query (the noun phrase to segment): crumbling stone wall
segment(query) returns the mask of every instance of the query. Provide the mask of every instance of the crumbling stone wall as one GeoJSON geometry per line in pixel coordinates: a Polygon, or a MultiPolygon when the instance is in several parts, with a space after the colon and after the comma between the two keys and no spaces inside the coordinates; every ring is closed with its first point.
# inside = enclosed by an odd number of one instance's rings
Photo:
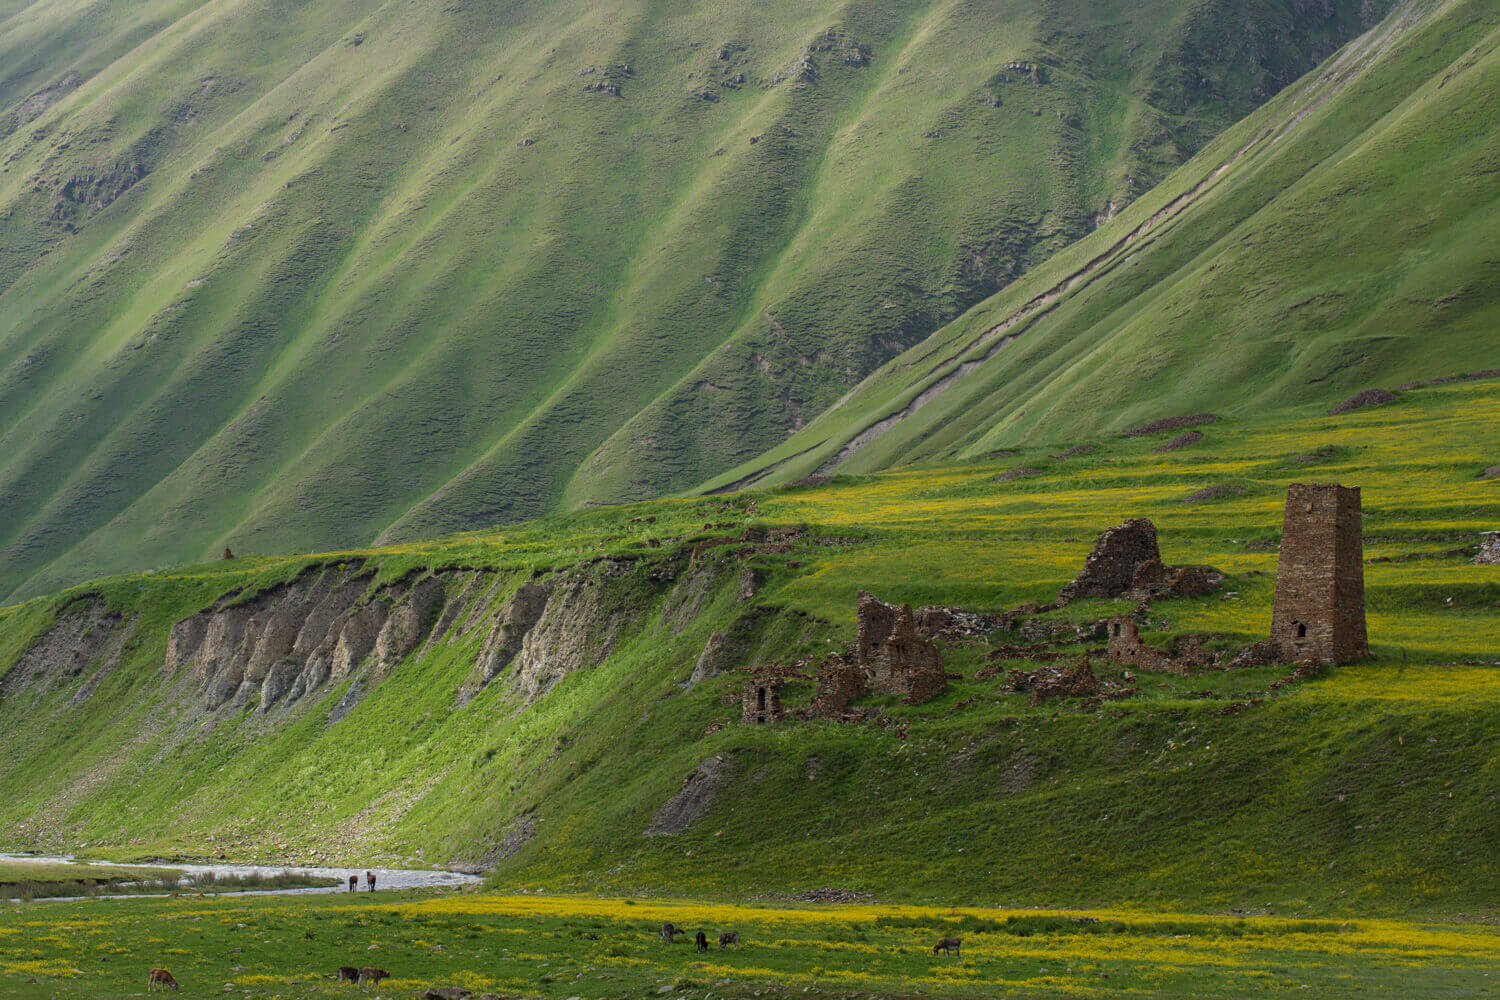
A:
{"type": "Polygon", "coordinates": [[[910,604],[895,607],[861,590],[857,605],[856,664],[867,673],[869,689],[897,694],[908,704],[918,704],[931,699],[947,688],[947,676],[937,647],[918,632],[910,604]]]}
{"type": "Polygon", "coordinates": [[[869,686],[865,670],[839,653],[832,653],[819,666],[817,677],[817,692],[807,712],[809,718],[837,718],[844,714],[850,703],[867,693],[869,686]]]}
{"type": "Polygon", "coordinates": [[[900,696],[905,703],[915,705],[931,700],[947,688],[947,676],[937,646],[917,634],[911,607],[903,604],[882,649],[874,673],[877,678],[884,677],[885,689],[900,696]]]}
{"type": "Polygon", "coordinates": [[[1059,603],[1087,597],[1113,598],[1125,595],[1133,585],[1137,569],[1143,564],[1161,565],[1157,531],[1153,522],[1145,518],[1135,518],[1101,533],[1078,576],[1062,588],[1058,596],[1059,603]]]}
{"type": "Polygon", "coordinates": [[[860,591],[857,598],[856,613],[856,657],[859,664],[874,669],[881,658],[884,645],[895,623],[897,612],[896,607],[878,599],[868,592],[860,591]]]}
{"type": "Polygon", "coordinates": [[[1128,618],[1117,618],[1108,623],[1107,657],[1111,662],[1132,666],[1145,671],[1185,676],[1189,673],[1190,665],[1186,660],[1177,658],[1142,641],[1136,623],[1128,618]]]}
{"type": "Polygon", "coordinates": [[[1369,656],[1364,605],[1361,496],[1359,488],[1325,484],[1291,484],[1287,494],[1273,608],[1271,639],[1285,660],[1343,663],[1369,656]]]}
{"type": "Polygon", "coordinates": [[[1128,597],[1143,601],[1159,598],[1193,596],[1217,589],[1225,578],[1223,573],[1209,566],[1165,566],[1160,557],[1157,529],[1148,518],[1130,519],[1101,533],[1078,576],[1059,591],[1057,602],[1061,606],[1080,598],[1113,598],[1128,597]]]}

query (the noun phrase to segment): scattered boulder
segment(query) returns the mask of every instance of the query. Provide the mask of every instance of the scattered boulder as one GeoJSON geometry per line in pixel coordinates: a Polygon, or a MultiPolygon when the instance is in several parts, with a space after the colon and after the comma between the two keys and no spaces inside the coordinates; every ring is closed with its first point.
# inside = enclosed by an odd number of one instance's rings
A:
{"type": "Polygon", "coordinates": [[[1096,449],[1094,445],[1086,444],[1078,444],[1070,447],[1053,457],[1057,459],[1065,459],[1094,452],[1096,449]]]}
{"type": "Polygon", "coordinates": [[[473,993],[469,990],[457,987],[430,987],[424,994],[425,1000],[467,1000],[473,993]]]}
{"type": "Polygon", "coordinates": [[[1491,480],[1500,478],[1500,465],[1495,465],[1489,467],[1481,472],[1478,477],[1480,480],[1491,480]]]}
{"type": "Polygon", "coordinates": [[[1395,401],[1399,398],[1397,394],[1389,390],[1381,388],[1371,388],[1359,392],[1333,407],[1328,411],[1329,415],[1338,415],[1362,409],[1385,405],[1395,401]]]}
{"type": "Polygon", "coordinates": [[[1035,468],[1022,466],[1000,473],[993,477],[992,481],[999,482],[1005,482],[1023,478],[1030,478],[1042,475],[1042,471],[1035,468]]]}
{"type": "Polygon", "coordinates": [[[1490,531],[1483,534],[1479,552],[1473,559],[1473,563],[1480,564],[1500,565],[1500,531],[1490,531]]]}

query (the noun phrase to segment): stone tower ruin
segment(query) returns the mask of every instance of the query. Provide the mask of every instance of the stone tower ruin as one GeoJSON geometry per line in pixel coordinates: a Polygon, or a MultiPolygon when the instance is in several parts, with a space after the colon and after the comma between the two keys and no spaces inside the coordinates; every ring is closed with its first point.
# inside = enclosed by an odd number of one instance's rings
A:
{"type": "Polygon", "coordinates": [[[1364,600],[1360,488],[1335,485],[1291,484],[1287,494],[1273,608],[1271,638],[1281,659],[1301,661],[1309,659],[1326,663],[1341,663],[1368,657],[1364,600]]]}

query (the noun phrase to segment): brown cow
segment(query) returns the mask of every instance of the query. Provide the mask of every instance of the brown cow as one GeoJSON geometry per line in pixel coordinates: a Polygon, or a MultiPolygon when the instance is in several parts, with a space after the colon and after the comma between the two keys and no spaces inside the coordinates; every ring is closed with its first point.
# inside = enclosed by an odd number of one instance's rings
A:
{"type": "Polygon", "coordinates": [[[686,934],[685,930],[675,927],[671,922],[664,923],[660,931],[660,938],[663,943],[670,944],[674,943],[675,936],[679,934],[686,934]]]}
{"type": "Polygon", "coordinates": [[[390,978],[391,974],[387,970],[366,967],[359,970],[359,982],[363,984],[368,982],[378,985],[381,980],[385,978],[390,978]]]}
{"type": "Polygon", "coordinates": [[[699,953],[708,951],[708,942],[706,934],[700,930],[695,934],[695,941],[696,949],[699,953]]]}
{"type": "Polygon", "coordinates": [[[348,966],[339,967],[337,979],[341,982],[345,981],[357,983],[359,978],[359,968],[348,966]]]}
{"type": "Polygon", "coordinates": [[[740,937],[738,931],[730,931],[719,934],[719,947],[722,949],[729,945],[739,946],[740,942],[740,937]]]}
{"type": "Polygon", "coordinates": [[[235,558],[234,554],[230,548],[226,546],[223,552],[222,557],[223,560],[231,560],[235,558]]]}
{"type": "Polygon", "coordinates": [[[961,939],[953,937],[945,937],[935,944],[933,948],[933,953],[936,954],[940,951],[950,954],[961,954],[961,939]]]}
{"type": "Polygon", "coordinates": [[[365,875],[368,890],[372,892],[376,890],[376,874],[372,871],[367,871],[365,875]]]}
{"type": "Polygon", "coordinates": [[[148,975],[148,992],[160,988],[169,988],[174,992],[179,991],[179,984],[168,970],[161,968],[152,968],[148,975]]]}
{"type": "Polygon", "coordinates": [[[348,892],[356,892],[358,885],[358,874],[351,874],[348,878],[348,892]]]}

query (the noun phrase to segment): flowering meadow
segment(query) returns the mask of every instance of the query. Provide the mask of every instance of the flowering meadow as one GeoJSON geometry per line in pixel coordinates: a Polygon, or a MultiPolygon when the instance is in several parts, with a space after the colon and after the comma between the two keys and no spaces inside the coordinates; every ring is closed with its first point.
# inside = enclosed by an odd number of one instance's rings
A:
{"type": "Polygon", "coordinates": [[[383,967],[392,977],[367,992],[380,997],[416,997],[434,984],[511,997],[600,998],[669,995],[687,1000],[750,997],[1010,997],[1479,996],[1499,986],[1500,929],[1491,924],[1380,919],[1320,920],[1108,910],[1018,910],[890,905],[737,904],[668,900],[451,893],[434,895],[332,896],[37,904],[0,910],[0,997],[110,998],[139,995],[151,965],[167,966],[183,985],[183,996],[295,997],[352,995],[356,988],[333,979],[339,965],[383,967]],[[664,922],[709,934],[711,949],[700,955],[688,937],[663,945],[657,932],[664,922]],[[933,954],[932,945],[943,936],[962,940],[959,954],[933,954]],[[732,929],[741,935],[739,947],[718,947],[718,934],[732,929]]]}

